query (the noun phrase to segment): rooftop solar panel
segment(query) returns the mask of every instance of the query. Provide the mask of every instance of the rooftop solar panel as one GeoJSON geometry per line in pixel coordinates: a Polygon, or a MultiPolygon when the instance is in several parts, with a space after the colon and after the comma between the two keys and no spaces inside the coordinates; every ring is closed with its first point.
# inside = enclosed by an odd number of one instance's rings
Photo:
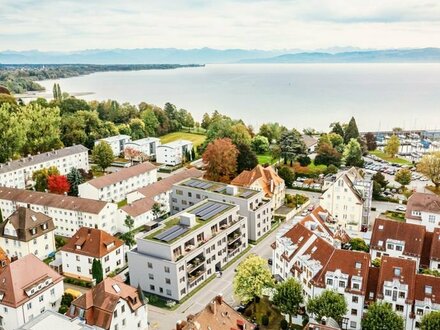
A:
{"type": "Polygon", "coordinates": [[[204,220],[210,219],[212,217],[222,212],[230,206],[227,205],[219,205],[218,207],[210,212],[205,214],[201,219],[204,220]]]}
{"type": "Polygon", "coordinates": [[[161,240],[168,235],[180,229],[180,226],[176,225],[167,230],[155,236],[155,238],[161,240]]]}
{"type": "Polygon", "coordinates": [[[162,238],[163,241],[167,242],[171,241],[189,230],[188,228],[184,227],[180,227],[178,230],[162,238]]]}
{"type": "Polygon", "coordinates": [[[211,212],[213,210],[218,207],[218,204],[212,203],[209,207],[204,210],[203,211],[196,214],[197,216],[202,217],[207,213],[211,212]]]}
{"type": "Polygon", "coordinates": [[[212,184],[210,183],[204,183],[204,185],[200,188],[205,190],[210,188],[211,186],[212,188],[212,184]]]}
{"type": "Polygon", "coordinates": [[[201,206],[192,212],[192,213],[197,215],[205,210],[209,207],[214,204],[213,202],[209,202],[201,206]]]}
{"type": "Polygon", "coordinates": [[[253,191],[247,191],[243,192],[240,196],[240,197],[244,197],[245,198],[253,194],[253,191]]]}
{"type": "Polygon", "coordinates": [[[217,188],[213,191],[218,193],[224,190],[226,188],[222,186],[222,187],[217,188]]]}

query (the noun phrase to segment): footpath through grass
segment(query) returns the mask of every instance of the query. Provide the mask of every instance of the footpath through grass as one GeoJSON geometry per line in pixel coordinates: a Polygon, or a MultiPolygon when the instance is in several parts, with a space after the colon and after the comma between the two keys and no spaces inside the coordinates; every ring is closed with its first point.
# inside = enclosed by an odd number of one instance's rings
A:
{"type": "Polygon", "coordinates": [[[386,154],[382,151],[378,150],[373,150],[375,151],[369,151],[369,153],[378,157],[382,159],[391,163],[393,163],[405,165],[411,165],[413,164],[409,161],[405,159],[397,157],[392,158],[388,155],[386,154]]]}
{"type": "Polygon", "coordinates": [[[200,145],[205,141],[206,137],[207,136],[199,134],[184,132],[173,132],[160,137],[160,140],[162,144],[164,144],[172,142],[178,140],[188,140],[192,142],[195,148],[200,145]]]}

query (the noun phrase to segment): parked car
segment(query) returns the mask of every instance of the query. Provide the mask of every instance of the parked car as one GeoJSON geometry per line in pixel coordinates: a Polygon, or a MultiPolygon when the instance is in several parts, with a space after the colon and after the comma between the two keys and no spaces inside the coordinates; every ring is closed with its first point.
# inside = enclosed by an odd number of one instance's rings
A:
{"type": "Polygon", "coordinates": [[[406,206],[400,205],[395,208],[398,212],[399,211],[405,212],[406,210],[406,206]]]}
{"type": "Polygon", "coordinates": [[[268,261],[268,265],[272,265],[272,258],[269,258],[268,261]]]}

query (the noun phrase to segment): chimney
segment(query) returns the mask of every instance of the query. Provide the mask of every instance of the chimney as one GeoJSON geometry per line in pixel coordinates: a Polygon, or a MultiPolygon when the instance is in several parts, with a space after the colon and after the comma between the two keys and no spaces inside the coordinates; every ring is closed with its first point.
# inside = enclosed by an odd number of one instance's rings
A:
{"type": "Polygon", "coordinates": [[[216,300],[219,305],[221,305],[223,301],[223,299],[222,294],[220,294],[216,296],[216,300]]]}
{"type": "Polygon", "coordinates": [[[216,316],[216,299],[215,299],[211,301],[210,305],[210,309],[214,316],[215,314],[216,316]]]}

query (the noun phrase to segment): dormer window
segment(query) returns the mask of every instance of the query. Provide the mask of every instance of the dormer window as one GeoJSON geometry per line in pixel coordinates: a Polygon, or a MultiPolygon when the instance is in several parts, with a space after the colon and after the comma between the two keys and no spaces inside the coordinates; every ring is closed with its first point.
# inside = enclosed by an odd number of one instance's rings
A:
{"type": "Polygon", "coordinates": [[[400,276],[401,274],[401,268],[396,267],[395,269],[394,267],[394,276],[400,276]]]}
{"type": "Polygon", "coordinates": [[[35,235],[37,231],[36,228],[31,228],[30,231],[31,235],[35,235]]]}
{"type": "Polygon", "coordinates": [[[378,229],[381,230],[383,230],[384,226],[383,225],[379,225],[378,229]]]}
{"type": "Polygon", "coordinates": [[[355,264],[355,268],[357,269],[361,269],[361,263],[360,262],[356,262],[355,264]]]}
{"type": "Polygon", "coordinates": [[[383,246],[383,241],[379,240],[378,242],[378,246],[381,247],[383,246]]]}
{"type": "Polygon", "coordinates": [[[43,223],[42,225],[42,229],[45,230],[48,228],[48,227],[47,223],[43,223]]]}
{"type": "Polygon", "coordinates": [[[352,285],[352,289],[357,290],[361,289],[360,288],[360,284],[358,283],[353,283],[352,285]]]}
{"type": "Polygon", "coordinates": [[[425,294],[427,295],[431,295],[432,293],[432,286],[425,285],[425,294]]]}
{"type": "Polygon", "coordinates": [[[77,250],[80,250],[81,248],[81,246],[79,245],[77,245],[75,246],[77,250]]]}

